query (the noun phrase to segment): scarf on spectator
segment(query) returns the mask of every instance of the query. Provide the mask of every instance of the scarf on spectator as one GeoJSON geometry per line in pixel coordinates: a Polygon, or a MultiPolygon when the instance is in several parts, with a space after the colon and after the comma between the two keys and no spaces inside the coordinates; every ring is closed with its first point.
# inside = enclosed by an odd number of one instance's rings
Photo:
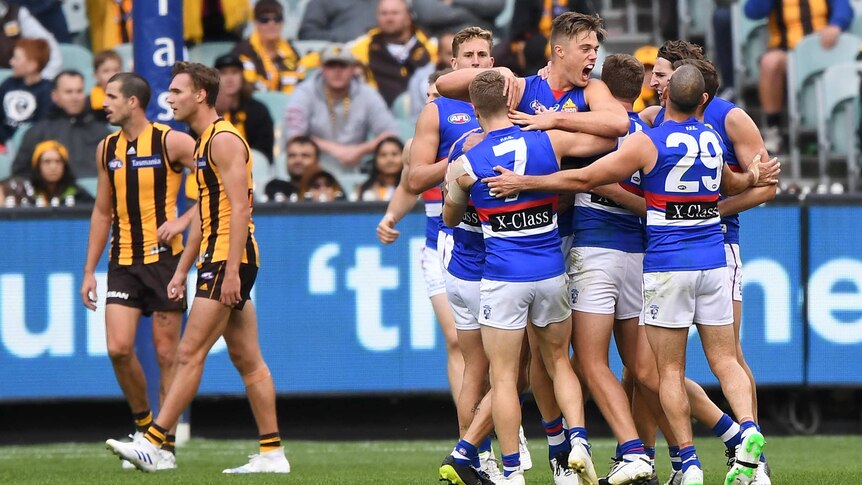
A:
{"type": "MultiPolygon", "coordinates": [[[[249,43],[261,61],[266,75],[266,82],[261,81],[270,91],[279,91],[281,82],[281,74],[278,67],[269,56],[261,41],[259,33],[255,30],[249,38],[249,43]]],[[[288,59],[295,58],[298,62],[298,55],[283,38],[279,38],[276,44],[276,48],[277,56],[283,59],[288,59]]]]}

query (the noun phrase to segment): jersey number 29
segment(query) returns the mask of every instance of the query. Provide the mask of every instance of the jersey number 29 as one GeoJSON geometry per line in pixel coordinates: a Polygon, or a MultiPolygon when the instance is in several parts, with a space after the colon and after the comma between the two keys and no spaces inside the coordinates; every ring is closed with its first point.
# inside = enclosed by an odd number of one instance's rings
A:
{"type": "Polygon", "coordinates": [[[720,184],[723,161],[723,154],[720,143],[715,133],[708,131],[701,131],[697,140],[692,134],[677,132],[671,133],[666,140],[667,148],[676,148],[683,144],[686,148],[686,153],[669,172],[665,184],[665,192],[688,193],[697,193],[700,188],[700,182],[710,192],[717,191],[720,184]],[[692,168],[698,159],[715,175],[703,175],[699,181],[686,181],[682,178],[688,170],[692,168]]]}

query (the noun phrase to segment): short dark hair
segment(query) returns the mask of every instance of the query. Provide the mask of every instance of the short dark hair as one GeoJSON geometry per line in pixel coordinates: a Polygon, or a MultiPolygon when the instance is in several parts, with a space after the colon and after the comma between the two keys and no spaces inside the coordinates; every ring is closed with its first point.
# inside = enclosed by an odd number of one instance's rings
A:
{"type": "Polygon", "coordinates": [[[470,26],[462,29],[455,34],[452,43],[452,48],[453,56],[457,57],[460,46],[470,40],[477,38],[487,41],[489,46],[489,53],[493,48],[493,34],[489,31],[480,27],[474,26],[470,26]]]}
{"type": "Polygon", "coordinates": [[[599,42],[603,41],[607,33],[603,27],[603,23],[601,17],[596,14],[590,15],[577,12],[565,12],[553,19],[550,41],[552,45],[559,43],[562,36],[569,40],[573,39],[579,34],[586,31],[591,31],[596,32],[599,42]]]}
{"type": "Polygon", "coordinates": [[[278,0],[259,0],[254,4],[253,14],[256,19],[268,14],[283,15],[283,7],[278,0]]]}
{"type": "Polygon", "coordinates": [[[669,93],[669,101],[674,109],[683,114],[693,114],[701,102],[705,90],[704,85],[705,85],[703,76],[697,67],[690,65],[684,65],[673,72],[668,85],[669,93]]]}
{"type": "Polygon", "coordinates": [[[304,135],[300,135],[292,138],[286,143],[285,148],[289,148],[292,144],[307,144],[313,146],[315,154],[315,158],[318,159],[320,158],[320,148],[316,142],[309,136],[304,135]]]}
{"type": "Polygon", "coordinates": [[[214,107],[218,95],[220,82],[220,74],[216,69],[199,63],[181,61],[175,63],[172,69],[172,79],[180,74],[185,74],[189,75],[195,88],[199,90],[202,89],[207,93],[206,100],[208,106],[214,107]]]}
{"type": "Polygon", "coordinates": [[[110,60],[116,61],[122,70],[122,59],[116,51],[108,49],[99,52],[94,55],[93,60],[93,66],[94,70],[98,70],[101,65],[110,60]]]}
{"type": "Polygon", "coordinates": [[[114,75],[109,79],[108,84],[115,82],[120,83],[120,91],[125,98],[130,98],[133,96],[137,98],[142,109],[145,111],[151,98],[151,89],[148,83],[143,77],[136,73],[128,72],[121,72],[114,75]]]}
{"type": "Polygon", "coordinates": [[[50,45],[46,40],[39,38],[21,38],[16,43],[14,47],[22,50],[27,58],[36,62],[39,71],[41,72],[49,62],[51,49],[50,45]]]}
{"type": "Polygon", "coordinates": [[[706,104],[707,106],[714,98],[719,88],[719,79],[717,71],[713,63],[706,59],[683,59],[673,64],[674,69],[677,69],[684,65],[690,65],[696,67],[701,73],[704,79],[705,91],[707,93],[708,97],[706,104]]]}
{"type": "Polygon", "coordinates": [[[428,80],[431,85],[435,84],[438,79],[443,76],[455,70],[448,66],[447,68],[436,71],[429,75],[428,80]]]}
{"type": "Polygon", "coordinates": [[[476,111],[481,116],[487,116],[507,109],[507,99],[503,94],[505,83],[503,76],[498,71],[492,70],[485,70],[476,75],[469,86],[469,95],[476,111]]]}
{"type": "Polygon", "coordinates": [[[623,101],[630,102],[634,102],[640,95],[644,78],[644,65],[632,55],[624,54],[612,54],[607,56],[603,64],[601,79],[608,87],[614,97],[623,101]]]}
{"type": "Polygon", "coordinates": [[[670,62],[671,65],[680,60],[685,59],[704,59],[703,48],[696,44],[683,40],[670,40],[663,43],[658,51],[657,58],[662,58],[670,62]]]}
{"type": "Polygon", "coordinates": [[[56,90],[58,89],[61,78],[66,77],[77,77],[84,81],[84,76],[80,71],[72,69],[66,69],[68,70],[63,70],[57,74],[52,82],[52,90],[56,90]]]}

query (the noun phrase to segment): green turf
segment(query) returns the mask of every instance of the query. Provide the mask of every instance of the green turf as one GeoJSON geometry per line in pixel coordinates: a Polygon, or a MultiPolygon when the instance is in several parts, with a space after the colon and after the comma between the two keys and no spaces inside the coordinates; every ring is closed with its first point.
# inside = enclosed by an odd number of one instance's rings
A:
{"type": "MultiPolygon", "coordinates": [[[[179,450],[179,470],[149,474],[121,469],[119,461],[99,444],[62,444],[0,447],[0,484],[62,483],[66,484],[157,483],[207,484],[211,483],[359,484],[435,484],[437,479],[437,466],[454,443],[441,441],[308,442],[294,441],[285,443],[293,472],[287,476],[222,476],[221,469],[242,464],[246,454],[255,452],[256,443],[251,441],[195,440],[179,450]]],[[[773,482],[777,485],[862,484],[861,437],[814,437],[770,438],[766,449],[773,469],[773,482]]],[[[703,437],[698,439],[699,456],[705,466],[705,484],[722,484],[725,471],[723,447],[716,439],[703,437]]],[[[527,484],[553,484],[546,460],[546,448],[542,439],[536,438],[529,443],[534,459],[534,468],[526,474],[527,484]]],[[[606,471],[614,445],[609,439],[593,441],[594,461],[599,472],[606,471]]],[[[669,467],[665,450],[659,450],[659,475],[665,481],[669,467]]]]}

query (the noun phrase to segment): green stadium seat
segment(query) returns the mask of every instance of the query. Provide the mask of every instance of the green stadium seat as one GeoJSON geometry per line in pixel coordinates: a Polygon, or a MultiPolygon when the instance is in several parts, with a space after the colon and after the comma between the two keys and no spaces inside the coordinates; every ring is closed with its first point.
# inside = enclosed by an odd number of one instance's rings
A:
{"type": "Polygon", "coordinates": [[[93,72],[93,55],[87,48],[74,44],[59,44],[60,52],[62,56],[62,69],[72,69],[81,72],[84,78],[85,91],[89,92],[95,83],[93,72]]]}
{"type": "Polygon", "coordinates": [[[264,189],[266,185],[273,177],[272,166],[267,156],[258,150],[252,149],[251,153],[253,161],[252,171],[252,175],[254,183],[254,192],[256,201],[265,201],[265,194],[264,189]]]}
{"type": "Polygon", "coordinates": [[[207,42],[193,46],[189,50],[189,60],[209,66],[213,67],[216,58],[224,54],[231,52],[235,44],[232,42],[207,42]]]}
{"type": "Polygon", "coordinates": [[[98,179],[97,177],[81,177],[83,178],[78,178],[76,182],[78,186],[85,190],[94,197],[96,196],[98,179]]]}
{"type": "Polygon", "coordinates": [[[122,60],[121,70],[126,71],[132,71],[134,67],[134,59],[133,48],[132,44],[128,43],[123,43],[114,47],[113,50],[119,55],[122,60]]]}
{"type": "Polygon", "coordinates": [[[397,119],[410,120],[411,118],[411,110],[412,100],[409,92],[404,92],[397,97],[393,102],[391,109],[394,115],[397,119]]]}
{"type": "Polygon", "coordinates": [[[832,157],[839,156],[846,158],[850,191],[855,191],[859,175],[857,132],[859,125],[860,82],[862,82],[862,63],[855,62],[830,66],[824,72],[818,83],[818,89],[821,94],[821,101],[818,105],[818,154],[821,182],[827,182],[827,165],[832,157]]]}
{"type": "Polygon", "coordinates": [[[853,8],[854,13],[854,17],[850,27],[849,32],[855,35],[862,37],[862,0],[851,0],[851,4],[853,8]]]}
{"type": "Polygon", "coordinates": [[[7,68],[0,68],[0,84],[12,75],[12,70],[7,68]]]}
{"type": "Polygon", "coordinates": [[[284,118],[284,113],[291,97],[285,93],[279,92],[255,91],[252,96],[266,106],[273,121],[274,131],[274,140],[273,155],[275,163],[280,166],[283,159],[282,153],[287,140],[284,139],[282,122],[284,118]]]}
{"type": "Polygon", "coordinates": [[[759,76],[759,64],[761,56],[767,49],[769,36],[766,19],[754,20],[747,18],[742,10],[741,3],[737,1],[731,8],[732,15],[733,47],[737,88],[744,88],[747,84],[756,83],[759,76]]]}

